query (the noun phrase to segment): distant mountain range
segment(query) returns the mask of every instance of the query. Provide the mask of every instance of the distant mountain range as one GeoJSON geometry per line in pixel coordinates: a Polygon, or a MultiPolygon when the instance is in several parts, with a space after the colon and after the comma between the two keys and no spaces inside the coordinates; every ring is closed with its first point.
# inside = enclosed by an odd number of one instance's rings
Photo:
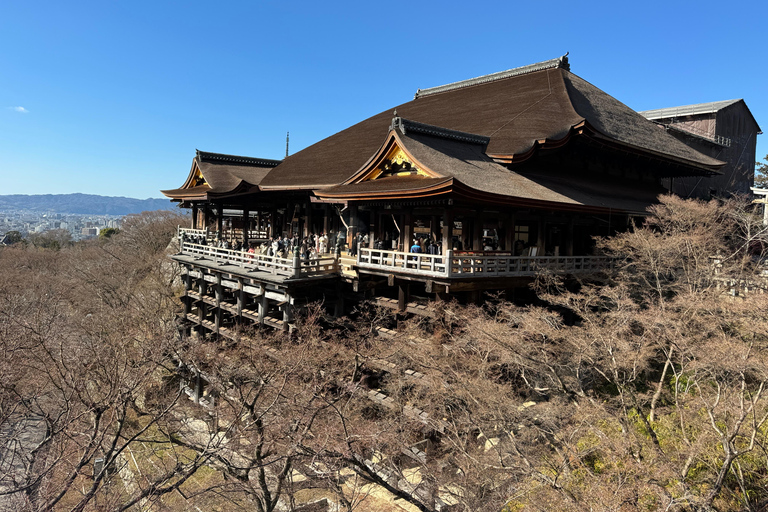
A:
{"type": "Polygon", "coordinates": [[[18,195],[0,195],[0,210],[30,210],[65,214],[102,215],[125,215],[152,210],[168,210],[177,207],[167,199],[159,199],[155,198],[141,199],[75,193],[73,194],[18,195]]]}

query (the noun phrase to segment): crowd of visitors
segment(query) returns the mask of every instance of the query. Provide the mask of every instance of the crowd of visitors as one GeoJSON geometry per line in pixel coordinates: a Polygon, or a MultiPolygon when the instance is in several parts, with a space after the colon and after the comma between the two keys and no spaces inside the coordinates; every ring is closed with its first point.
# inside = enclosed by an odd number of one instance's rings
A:
{"type": "Polygon", "coordinates": [[[276,236],[260,243],[253,241],[242,241],[236,238],[232,240],[217,236],[209,241],[203,234],[189,234],[182,231],[181,242],[215,247],[254,254],[287,258],[291,257],[297,247],[301,257],[306,260],[333,252],[336,248],[337,243],[342,242],[334,233],[322,233],[316,234],[312,233],[308,236],[301,238],[297,235],[290,237],[282,237],[276,236]]]}

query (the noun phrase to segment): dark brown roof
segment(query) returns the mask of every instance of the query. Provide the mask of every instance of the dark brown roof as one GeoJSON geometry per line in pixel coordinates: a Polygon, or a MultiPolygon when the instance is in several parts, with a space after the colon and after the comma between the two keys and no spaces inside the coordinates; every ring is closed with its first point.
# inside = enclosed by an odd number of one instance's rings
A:
{"type": "Polygon", "coordinates": [[[198,150],[187,179],[181,187],[177,189],[160,191],[167,196],[176,199],[196,197],[208,194],[219,195],[231,193],[239,189],[243,190],[258,186],[269,171],[279,164],[280,160],[263,159],[232,155],[204,152],[198,150]],[[205,184],[195,183],[195,176],[198,169],[205,180],[205,184]]]}
{"type": "MultiPolygon", "coordinates": [[[[422,123],[490,138],[485,153],[496,158],[513,161],[529,156],[534,148],[557,143],[570,135],[574,127],[585,126],[593,128],[597,137],[630,150],[697,169],[703,174],[716,171],[723,163],[696,152],[615,99],[562,67],[546,67],[528,72],[504,75],[485,81],[480,78],[467,85],[453,84],[448,89],[424,95],[396,107],[397,115],[422,123]]],[[[262,180],[261,188],[322,188],[342,183],[357,172],[380,147],[387,134],[392,116],[391,108],[317,143],[287,158],[262,180]]]]}
{"type": "Polygon", "coordinates": [[[588,176],[521,174],[495,162],[483,152],[484,146],[470,134],[447,134],[438,127],[416,126],[406,120],[397,119],[392,126],[405,127],[391,135],[414,158],[416,166],[438,176],[432,179],[420,176],[383,178],[341,185],[315,191],[322,198],[365,199],[420,197],[454,192],[460,195],[470,193],[480,198],[484,193],[487,200],[508,203],[545,203],[555,208],[623,211],[642,214],[664,190],[659,186],[647,184],[643,187],[629,187],[618,179],[610,180],[603,176],[596,180],[588,176]],[[481,192],[480,196],[471,191],[481,192]]]}

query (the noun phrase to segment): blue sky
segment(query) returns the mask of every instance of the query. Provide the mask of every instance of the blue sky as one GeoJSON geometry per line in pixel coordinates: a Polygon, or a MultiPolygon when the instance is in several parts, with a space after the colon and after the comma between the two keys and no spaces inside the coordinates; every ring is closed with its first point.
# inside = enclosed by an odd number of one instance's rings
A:
{"type": "MultiPolygon", "coordinates": [[[[268,158],[284,157],[286,131],[290,131],[292,153],[367,117],[411,99],[416,90],[541,61],[570,52],[571,70],[638,111],[743,97],[763,130],[768,128],[768,66],[764,63],[768,1],[630,2],[399,2],[271,2],[62,1],[8,0],[0,6],[0,194],[66,193],[77,192],[145,198],[161,196],[159,190],[179,187],[187,176],[195,149],[268,158]]],[[[758,137],[757,158],[761,160],[768,152],[768,134],[758,137]]]]}

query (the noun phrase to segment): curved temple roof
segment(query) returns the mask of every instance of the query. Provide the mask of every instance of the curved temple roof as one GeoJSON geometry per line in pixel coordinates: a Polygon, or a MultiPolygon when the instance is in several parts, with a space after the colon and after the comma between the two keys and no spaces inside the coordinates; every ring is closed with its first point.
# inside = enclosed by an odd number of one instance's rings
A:
{"type": "Polygon", "coordinates": [[[259,185],[268,172],[279,164],[280,160],[261,159],[241,156],[204,152],[198,150],[186,181],[180,188],[160,191],[169,198],[178,200],[189,199],[203,199],[211,195],[221,195],[250,190],[259,185]]]}
{"type": "MultiPolygon", "coordinates": [[[[488,138],[486,154],[497,161],[511,163],[527,159],[539,148],[557,147],[566,141],[576,127],[584,127],[590,137],[631,152],[687,168],[689,173],[705,175],[715,173],[724,163],[693,150],[621,102],[569,71],[567,59],[561,58],[483,77],[420,91],[415,99],[396,107],[397,114],[416,122],[488,138]]],[[[389,109],[335,134],[289,157],[268,174],[261,184],[262,189],[310,188],[315,189],[332,186],[345,182],[377,152],[389,129],[393,109],[389,109]]]]}
{"type": "Polygon", "coordinates": [[[314,194],[323,199],[360,199],[421,198],[447,194],[455,194],[486,203],[516,204],[524,207],[548,205],[560,209],[591,211],[611,209],[644,214],[646,208],[655,202],[657,195],[664,192],[661,187],[629,188],[618,181],[601,176],[597,179],[573,179],[569,177],[527,173],[523,175],[496,162],[484,153],[487,138],[412,122],[401,118],[394,118],[387,141],[373,158],[350,179],[341,185],[316,190],[314,194]],[[390,154],[395,144],[411,159],[411,165],[423,172],[407,176],[376,178],[384,155],[390,154]]]}

